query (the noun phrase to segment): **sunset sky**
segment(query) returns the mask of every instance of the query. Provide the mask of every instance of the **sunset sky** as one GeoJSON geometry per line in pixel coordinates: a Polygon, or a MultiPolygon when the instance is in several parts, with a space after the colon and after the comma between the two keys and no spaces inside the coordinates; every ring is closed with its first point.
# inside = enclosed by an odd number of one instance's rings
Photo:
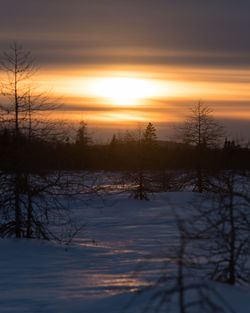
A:
{"type": "Polygon", "coordinates": [[[178,0],[174,1],[162,0],[44,0],[40,1],[28,0],[1,0],[0,21],[0,50],[7,50],[11,41],[15,40],[22,44],[25,49],[31,50],[39,65],[39,71],[35,79],[38,83],[40,89],[52,89],[54,97],[59,97],[63,105],[58,114],[64,118],[80,120],[84,119],[90,126],[114,130],[152,121],[160,129],[162,137],[170,124],[182,121],[191,105],[200,100],[210,105],[214,111],[214,115],[226,125],[234,136],[248,136],[250,129],[250,1],[236,0],[178,0]]]}

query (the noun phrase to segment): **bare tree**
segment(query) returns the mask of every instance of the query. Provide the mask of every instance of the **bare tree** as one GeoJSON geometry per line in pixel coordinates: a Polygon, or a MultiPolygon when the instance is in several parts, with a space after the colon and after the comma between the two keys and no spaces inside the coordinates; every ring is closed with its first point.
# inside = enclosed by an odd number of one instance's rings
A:
{"type": "Polygon", "coordinates": [[[9,51],[3,53],[3,57],[1,61],[1,69],[6,75],[6,80],[2,85],[2,95],[6,97],[8,101],[1,108],[4,118],[4,122],[9,128],[12,134],[13,140],[8,151],[7,162],[9,164],[2,165],[2,172],[0,184],[1,191],[0,202],[0,212],[1,216],[0,231],[0,236],[8,236],[49,239],[52,238],[51,233],[48,229],[48,224],[52,225],[52,216],[54,221],[56,213],[60,221],[57,225],[64,223],[63,216],[69,221],[67,217],[69,212],[63,204],[66,196],[70,196],[68,190],[65,193],[65,198],[57,197],[58,191],[67,188],[60,172],[51,171],[41,164],[42,159],[39,154],[42,154],[44,159],[50,157],[43,153],[43,148],[48,146],[48,139],[43,136],[43,129],[46,129],[46,135],[51,129],[51,124],[45,123],[41,126],[41,113],[57,107],[49,101],[48,94],[35,92],[35,88],[31,81],[31,77],[35,72],[36,67],[31,53],[24,50],[21,45],[14,42],[10,47],[9,51]]]}
{"type": "Polygon", "coordinates": [[[21,238],[21,224],[22,214],[20,204],[20,188],[21,184],[20,161],[20,126],[23,116],[26,94],[26,84],[28,80],[34,72],[34,61],[30,53],[24,50],[21,45],[19,45],[14,41],[8,52],[4,52],[0,64],[1,68],[5,73],[7,77],[5,82],[2,85],[2,95],[9,99],[9,104],[1,106],[2,111],[7,112],[7,119],[14,122],[15,147],[13,163],[13,168],[15,180],[14,179],[15,191],[14,203],[15,209],[15,233],[17,238],[21,238]]]}
{"type": "Polygon", "coordinates": [[[222,126],[217,123],[212,115],[213,110],[207,105],[199,101],[190,109],[190,114],[187,118],[183,125],[179,130],[181,137],[184,143],[190,144],[196,147],[213,147],[217,146],[224,133],[222,126]]]}
{"type": "Polygon", "coordinates": [[[34,59],[29,51],[24,50],[23,47],[16,42],[13,42],[10,46],[9,51],[4,52],[0,62],[0,68],[7,75],[6,81],[2,83],[1,91],[3,96],[7,97],[9,100],[9,104],[0,106],[2,110],[7,112],[9,116],[13,115],[14,125],[15,130],[15,134],[17,137],[19,133],[20,123],[24,111],[26,111],[25,106],[25,100],[28,95],[28,91],[27,84],[28,80],[34,73],[36,69],[34,59]]]}
{"type": "Polygon", "coordinates": [[[49,114],[60,107],[58,100],[52,96],[50,91],[46,92],[42,92],[37,90],[37,89],[33,82],[32,85],[28,85],[27,88],[26,94],[24,98],[23,115],[24,115],[23,120],[22,131],[30,140],[36,138],[40,138],[44,139],[45,137],[48,139],[54,136],[59,135],[59,130],[54,120],[49,120],[49,114]]]}
{"type": "Polygon", "coordinates": [[[199,192],[204,192],[205,178],[203,164],[203,159],[205,159],[205,152],[210,148],[214,148],[218,145],[224,134],[224,130],[222,126],[217,123],[212,115],[212,109],[200,101],[192,107],[190,114],[187,118],[183,125],[179,127],[178,132],[178,136],[184,141],[182,142],[195,147],[195,153],[196,175],[196,180],[195,184],[199,192]]]}
{"type": "Polygon", "coordinates": [[[203,198],[201,204],[195,208],[196,214],[191,218],[192,229],[194,230],[193,237],[198,239],[197,249],[202,257],[207,260],[208,268],[206,269],[207,274],[210,279],[234,285],[235,284],[250,284],[250,269],[248,263],[250,255],[250,199],[248,194],[249,190],[249,179],[232,170],[228,170],[220,173],[210,183],[210,193],[203,198]]]}

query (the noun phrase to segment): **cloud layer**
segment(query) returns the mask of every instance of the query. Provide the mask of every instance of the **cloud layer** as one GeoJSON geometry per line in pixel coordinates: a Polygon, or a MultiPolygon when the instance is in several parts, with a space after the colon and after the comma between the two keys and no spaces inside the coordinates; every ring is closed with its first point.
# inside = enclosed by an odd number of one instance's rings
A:
{"type": "Polygon", "coordinates": [[[6,47],[9,41],[14,39],[22,42],[38,56],[42,63],[49,64],[121,64],[125,63],[136,64],[166,64],[216,66],[222,65],[229,66],[250,66],[250,43],[248,31],[250,24],[250,1],[222,0],[218,1],[184,0],[171,1],[161,0],[126,0],[76,0],[72,1],[64,0],[45,0],[41,1],[25,0],[8,0],[1,4],[0,21],[1,30],[0,39],[0,48],[6,47]]]}

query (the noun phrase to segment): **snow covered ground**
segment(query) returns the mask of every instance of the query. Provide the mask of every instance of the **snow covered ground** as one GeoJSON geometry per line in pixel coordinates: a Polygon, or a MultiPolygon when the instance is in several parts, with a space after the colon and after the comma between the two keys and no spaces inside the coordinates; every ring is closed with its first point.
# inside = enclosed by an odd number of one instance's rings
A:
{"type": "MultiPolygon", "coordinates": [[[[74,206],[74,215],[86,225],[78,235],[74,245],[64,246],[53,243],[30,240],[24,240],[4,239],[0,240],[0,313],[32,313],[120,313],[130,300],[134,299],[126,312],[140,313],[153,291],[135,297],[137,290],[160,277],[164,267],[165,253],[168,248],[177,244],[177,234],[175,221],[172,208],[177,208],[183,211],[188,207],[187,203],[193,202],[198,197],[194,193],[182,192],[159,194],[153,197],[151,201],[139,201],[128,198],[128,194],[114,195],[106,197],[104,202],[94,201],[89,207],[78,201],[74,206]]],[[[212,287],[218,291],[237,313],[250,313],[250,289],[235,287],[212,283],[212,287]]],[[[178,312],[175,307],[172,312],[178,312]]]]}

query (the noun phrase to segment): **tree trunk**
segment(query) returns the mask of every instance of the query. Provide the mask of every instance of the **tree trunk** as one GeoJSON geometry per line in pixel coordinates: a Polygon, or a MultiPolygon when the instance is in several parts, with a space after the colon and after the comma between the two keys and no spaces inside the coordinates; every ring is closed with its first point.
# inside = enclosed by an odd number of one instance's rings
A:
{"type": "Polygon", "coordinates": [[[21,218],[20,201],[20,175],[21,174],[17,173],[15,175],[15,232],[16,238],[21,238],[21,218]]]}
{"type": "Polygon", "coordinates": [[[233,201],[233,191],[231,187],[232,187],[233,182],[230,182],[230,187],[229,185],[230,191],[230,201],[229,205],[230,217],[230,226],[231,230],[230,237],[230,252],[229,271],[229,279],[228,283],[234,285],[235,283],[235,242],[236,238],[235,223],[234,211],[233,206],[234,206],[233,201]]]}

